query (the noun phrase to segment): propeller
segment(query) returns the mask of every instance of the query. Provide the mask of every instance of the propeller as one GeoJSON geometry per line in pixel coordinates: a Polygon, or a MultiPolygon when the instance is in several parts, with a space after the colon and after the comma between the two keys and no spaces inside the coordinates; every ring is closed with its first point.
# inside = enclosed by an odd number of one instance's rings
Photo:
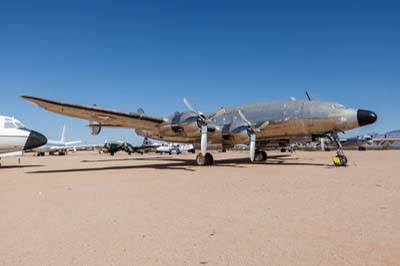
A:
{"type": "Polygon", "coordinates": [[[311,95],[309,92],[309,91],[306,90],[305,93],[307,97],[307,98],[309,101],[313,101],[313,98],[318,101],[320,101],[317,97],[316,98],[314,94],[312,98],[311,95]]]}
{"type": "Polygon", "coordinates": [[[185,98],[184,97],[183,101],[185,105],[186,105],[188,109],[197,115],[197,124],[201,130],[201,154],[204,158],[207,152],[207,147],[208,139],[207,141],[208,133],[208,124],[212,123],[211,122],[211,119],[215,118],[221,115],[227,111],[223,108],[219,110],[213,114],[208,118],[202,112],[195,109],[189,101],[185,98]]]}
{"type": "Polygon", "coordinates": [[[254,162],[255,154],[256,134],[256,133],[261,131],[263,129],[269,125],[269,121],[264,122],[261,126],[257,127],[255,127],[255,124],[250,122],[245,116],[241,110],[239,108],[237,111],[239,115],[242,119],[247,125],[248,127],[247,131],[250,138],[250,160],[254,162]]]}
{"type": "Polygon", "coordinates": [[[308,91],[306,90],[305,92],[307,97],[309,101],[312,101],[311,97],[308,91]]]}

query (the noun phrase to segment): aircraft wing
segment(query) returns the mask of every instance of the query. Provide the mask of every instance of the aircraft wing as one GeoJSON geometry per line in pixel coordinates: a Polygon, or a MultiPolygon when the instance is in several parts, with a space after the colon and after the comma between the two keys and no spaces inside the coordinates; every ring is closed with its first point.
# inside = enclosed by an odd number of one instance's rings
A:
{"type": "Polygon", "coordinates": [[[382,145],[385,144],[392,144],[396,142],[400,141],[400,138],[374,138],[373,141],[374,144],[382,145]]]}
{"type": "Polygon", "coordinates": [[[46,110],[60,114],[77,118],[85,119],[98,122],[103,123],[110,127],[132,128],[139,129],[150,130],[165,123],[165,118],[131,112],[125,112],[88,105],[81,105],[73,104],[29,96],[20,96],[25,100],[46,110]]]}

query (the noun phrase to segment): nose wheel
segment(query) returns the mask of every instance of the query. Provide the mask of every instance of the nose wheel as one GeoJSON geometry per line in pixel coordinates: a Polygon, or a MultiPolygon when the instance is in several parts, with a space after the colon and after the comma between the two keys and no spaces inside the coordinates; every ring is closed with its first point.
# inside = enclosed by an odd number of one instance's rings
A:
{"type": "Polygon", "coordinates": [[[197,155],[196,159],[196,163],[201,166],[210,165],[212,165],[214,160],[212,155],[210,153],[206,153],[204,157],[201,153],[197,155]]]}
{"type": "Polygon", "coordinates": [[[333,158],[333,162],[335,166],[346,166],[348,161],[347,158],[344,154],[339,154],[339,151],[338,154],[334,157],[333,158]]]}

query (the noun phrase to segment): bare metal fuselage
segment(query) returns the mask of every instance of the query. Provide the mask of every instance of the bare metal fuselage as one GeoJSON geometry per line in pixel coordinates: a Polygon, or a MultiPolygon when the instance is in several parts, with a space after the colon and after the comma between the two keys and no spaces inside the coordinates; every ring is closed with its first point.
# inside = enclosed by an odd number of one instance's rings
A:
{"type": "MultiPolygon", "coordinates": [[[[249,143],[249,137],[246,130],[247,126],[238,113],[238,108],[246,115],[247,119],[257,126],[259,126],[268,121],[268,125],[256,133],[258,146],[268,146],[268,144],[299,142],[309,142],[312,135],[321,135],[334,131],[339,132],[349,130],[360,126],[357,119],[357,109],[349,109],[340,104],[329,102],[294,100],[277,101],[245,105],[226,108],[226,112],[212,119],[209,128],[209,133],[208,142],[216,144],[222,144],[227,146],[231,146],[237,144],[249,143]]],[[[197,122],[197,115],[190,111],[185,112],[178,112],[168,118],[165,124],[153,130],[136,130],[137,134],[143,136],[166,141],[177,142],[198,143],[200,140],[201,132],[197,122]]],[[[204,114],[211,117],[216,111],[204,114]]]]}

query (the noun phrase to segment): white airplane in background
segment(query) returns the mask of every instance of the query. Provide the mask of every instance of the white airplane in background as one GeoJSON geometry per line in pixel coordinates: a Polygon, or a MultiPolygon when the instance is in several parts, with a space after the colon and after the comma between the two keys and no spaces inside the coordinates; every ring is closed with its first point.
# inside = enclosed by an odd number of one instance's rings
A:
{"type": "MultiPolygon", "coordinates": [[[[340,141],[343,147],[352,148],[358,148],[358,150],[363,151],[367,150],[375,145],[375,147],[383,147],[388,146],[396,142],[400,141],[400,138],[387,137],[386,134],[382,136],[374,136],[371,134],[367,134],[365,135],[360,135],[348,138],[340,138],[340,141]]],[[[324,137],[326,138],[321,138],[319,144],[322,150],[328,151],[335,148],[333,140],[328,137],[324,137]]]]}
{"type": "Polygon", "coordinates": [[[61,136],[61,140],[51,140],[49,139],[46,145],[36,148],[33,150],[35,151],[37,156],[44,156],[47,151],[49,155],[53,155],[58,152],[58,155],[66,155],[67,152],[72,150],[75,151],[77,147],[78,146],[76,145],[81,143],[80,139],[79,141],[65,141],[65,138],[66,126],[64,125],[61,136]]]}
{"type": "Polygon", "coordinates": [[[4,116],[0,116],[0,157],[17,156],[21,156],[24,150],[29,150],[43,145],[47,143],[47,138],[42,134],[32,130],[26,129],[22,123],[16,119],[11,117],[4,116]]]}
{"type": "Polygon", "coordinates": [[[191,144],[184,144],[174,143],[170,143],[167,145],[163,145],[157,148],[156,149],[156,153],[161,153],[159,154],[167,153],[171,155],[173,153],[180,154],[184,152],[190,152],[195,153],[195,150],[193,145],[191,144]]]}

